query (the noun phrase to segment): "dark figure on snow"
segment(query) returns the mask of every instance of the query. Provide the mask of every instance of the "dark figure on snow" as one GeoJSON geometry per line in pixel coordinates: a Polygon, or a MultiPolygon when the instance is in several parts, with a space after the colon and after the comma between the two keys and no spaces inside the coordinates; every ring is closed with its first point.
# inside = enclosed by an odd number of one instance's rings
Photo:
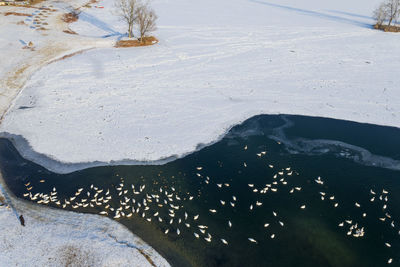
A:
{"type": "Polygon", "coordinates": [[[22,226],[25,226],[25,221],[23,216],[21,214],[19,217],[20,222],[22,226]]]}

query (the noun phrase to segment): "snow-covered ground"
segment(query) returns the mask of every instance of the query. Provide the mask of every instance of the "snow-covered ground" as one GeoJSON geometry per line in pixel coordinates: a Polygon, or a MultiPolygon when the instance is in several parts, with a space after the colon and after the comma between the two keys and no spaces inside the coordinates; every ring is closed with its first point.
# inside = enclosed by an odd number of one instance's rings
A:
{"type": "MultiPolygon", "coordinates": [[[[328,117],[400,127],[400,80],[398,65],[400,61],[400,34],[385,33],[371,29],[371,13],[380,0],[368,1],[264,0],[173,0],[154,0],[152,4],[159,16],[157,36],[161,43],[151,47],[124,49],[107,48],[92,50],[46,66],[34,73],[4,119],[0,129],[4,136],[10,137],[24,156],[57,172],[67,172],[88,166],[120,163],[163,162],[182,156],[216,140],[234,125],[254,115],[284,113],[328,117]],[[65,165],[56,162],[70,163],[65,165]]],[[[76,32],[90,38],[120,38],[124,28],[113,14],[113,0],[99,2],[104,8],[83,9],[80,20],[70,26],[76,32]]]]}
{"type": "Polygon", "coordinates": [[[0,237],[0,266],[7,266],[130,266],[170,266],[167,262],[153,249],[123,226],[105,217],[64,211],[31,204],[25,201],[14,198],[0,184],[0,222],[1,226],[0,237]],[[25,226],[21,226],[18,217],[21,213],[24,218],[25,226]],[[149,256],[151,263],[144,255],[149,256]]]}

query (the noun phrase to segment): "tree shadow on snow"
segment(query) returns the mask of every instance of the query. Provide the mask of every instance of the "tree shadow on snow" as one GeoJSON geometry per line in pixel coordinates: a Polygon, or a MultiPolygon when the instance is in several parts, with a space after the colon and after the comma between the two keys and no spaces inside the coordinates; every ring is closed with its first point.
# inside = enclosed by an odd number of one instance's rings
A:
{"type": "MultiPolygon", "coordinates": [[[[362,22],[355,20],[334,15],[325,14],[320,12],[309,10],[298,8],[272,3],[258,0],[248,0],[251,2],[264,5],[282,9],[289,11],[295,12],[301,14],[320,18],[338,22],[349,24],[365,28],[372,28],[372,25],[364,22],[362,22]]],[[[345,12],[335,11],[335,13],[339,13],[340,14],[356,16],[357,15],[345,12]]],[[[369,18],[358,15],[357,14],[358,17],[367,18],[369,18]]]]}

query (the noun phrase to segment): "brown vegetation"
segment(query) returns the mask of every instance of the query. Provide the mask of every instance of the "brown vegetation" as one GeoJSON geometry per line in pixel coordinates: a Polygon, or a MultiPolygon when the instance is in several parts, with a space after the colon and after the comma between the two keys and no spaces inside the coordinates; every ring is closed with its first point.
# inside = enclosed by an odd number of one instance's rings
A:
{"type": "Polygon", "coordinates": [[[141,40],[121,40],[116,43],[115,47],[132,47],[145,46],[152,45],[158,43],[158,39],[153,36],[148,36],[150,37],[143,37],[142,42],[139,41],[141,40]]]}
{"type": "Polygon", "coordinates": [[[71,13],[66,13],[62,16],[62,20],[67,23],[71,23],[77,21],[79,18],[79,14],[74,12],[69,12],[71,13]]]}
{"type": "Polygon", "coordinates": [[[144,256],[151,266],[155,267],[157,266],[153,261],[150,256],[145,253],[144,252],[143,250],[139,249],[137,250],[144,256]]]}
{"type": "Polygon", "coordinates": [[[5,11],[4,16],[14,15],[15,16],[31,16],[31,14],[24,13],[12,12],[6,12],[5,11]]]}
{"type": "Polygon", "coordinates": [[[374,29],[377,29],[382,30],[386,32],[400,32],[400,26],[393,26],[383,25],[375,24],[374,27],[374,29]]]}
{"type": "Polygon", "coordinates": [[[63,30],[64,33],[71,34],[78,34],[70,29],[66,29],[68,30],[63,30]]]}
{"type": "Polygon", "coordinates": [[[60,248],[57,252],[57,256],[59,257],[60,263],[64,266],[68,267],[77,266],[75,267],[82,266],[80,267],[87,266],[96,266],[96,261],[95,257],[92,252],[88,250],[73,246],[74,245],[64,245],[64,246],[60,248]]]}

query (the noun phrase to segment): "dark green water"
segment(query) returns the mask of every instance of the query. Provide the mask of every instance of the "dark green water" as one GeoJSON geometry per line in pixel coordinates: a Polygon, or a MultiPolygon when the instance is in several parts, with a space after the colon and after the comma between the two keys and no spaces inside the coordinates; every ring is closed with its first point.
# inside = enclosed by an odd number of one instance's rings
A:
{"type": "Polygon", "coordinates": [[[152,246],[172,264],[178,266],[385,266],[389,259],[393,259],[390,266],[400,266],[400,129],[328,119],[297,116],[269,116],[265,115],[252,118],[233,128],[225,138],[218,142],[186,157],[161,166],[123,166],[97,167],[62,175],[53,173],[20,157],[10,142],[4,139],[0,139],[0,167],[7,184],[17,196],[30,199],[22,195],[29,192],[49,194],[56,186],[57,198],[45,205],[62,208],[63,203],[75,195],[78,188],[84,189],[65,209],[81,212],[96,213],[106,210],[111,218],[115,216],[116,209],[122,206],[126,216],[135,209],[131,217],[116,218],[152,246]],[[103,191],[96,196],[96,201],[90,201],[96,192],[92,185],[103,191]],[[112,198],[107,204],[103,202],[107,189],[112,198]],[[356,229],[364,231],[364,236],[355,238],[356,229]],[[72,205],[85,205],[91,202],[93,206],[72,208],[72,205]],[[202,234],[198,225],[208,226],[202,234]],[[117,189],[120,183],[124,185],[122,191],[117,189]],[[323,184],[314,181],[320,176],[323,184]],[[211,234],[211,242],[206,241],[207,235],[211,234]],[[144,211],[143,199],[149,209],[144,211]],[[250,242],[248,238],[252,238],[258,243],[250,242]],[[227,241],[228,245],[222,243],[221,238],[227,241]],[[198,240],[193,233],[200,234],[198,240]],[[371,189],[377,194],[372,196],[371,189]]]}

